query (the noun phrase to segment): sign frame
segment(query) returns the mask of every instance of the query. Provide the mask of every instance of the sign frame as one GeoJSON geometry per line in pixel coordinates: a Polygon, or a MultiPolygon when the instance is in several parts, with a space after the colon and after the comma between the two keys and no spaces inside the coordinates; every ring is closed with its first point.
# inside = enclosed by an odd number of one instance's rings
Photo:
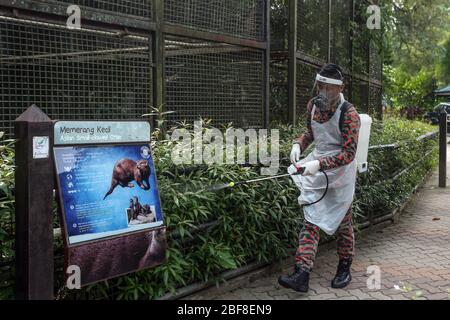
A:
{"type": "MultiPolygon", "coordinates": [[[[127,231],[117,234],[70,244],[69,235],[64,204],[63,191],[61,187],[61,182],[58,176],[57,168],[56,149],[67,147],[93,148],[100,147],[133,146],[149,146],[151,156],[154,165],[153,151],[151,145],[151,140],[147,140],[127,142],[126,141],[89,143],[73,143],[57,144],[54,136],[54,142],[51,146],[51,156],[54,163],[55,175],[56,199],[58,214],[60,218],[61,226],[61,230],[64,246],[64,260],[65,270],[70,266],[72,254],[76,250],[81,248],[109,242],[123,238],[144,236],[151,232],[163,232],[165,246],[167,246],[167,239],[165,235],[167,228],[164,217],[164,213],[161,206],[161,211],[162,225],[139,230],[127,231]]],[[[118,120],[99,120],[90,120],[88,121],[75,121],[79,123],[87,123],[91,125],[98,123],[123,123],[127,124],[140,123],[148,123],[149,138],[151,138],[150,129],[150,125],[147,121],[135,120],[128,120],[124,121],[118,120]]],[[[108,280],[152,267],[143,267],[117,274],[107,277],[103,277],[94,281],[82,282],[80,286],[84,287],[102,281],[108,280]]],[[[156,173],[154,175],[155,181],[155,185],[152,187],[156,189],[157,199],[161,205],[161,199],[158,185],[159,185],[156,173]]],[[[54,121],[52,126],[54,135],[56,136],[56,127],[57,123],[66,122],[70,123],[72,121],[54,121]]],[[[164,248],[164,260],[156,265],[164,264],[166,260],[165,250],[164,248]]],[[[65,274],[66,278],[69,276],[65,274]]]]}

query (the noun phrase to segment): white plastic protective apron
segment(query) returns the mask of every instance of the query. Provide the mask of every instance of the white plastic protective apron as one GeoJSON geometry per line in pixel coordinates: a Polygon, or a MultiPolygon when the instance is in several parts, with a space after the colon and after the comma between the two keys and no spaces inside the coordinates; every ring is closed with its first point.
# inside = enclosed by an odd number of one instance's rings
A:
{"type": "MultiPolygon", "coordinates": [[[[334,234],[338,228],[350,207],[352,203],[355,191],[356,176],[357,166],[355,160],[347,165],[326,171],[329,178],[329,188],[325,197],[318,203],[308,206],[304,206],[304,214],[307,221],[319,227],[325,232],[330,235],[334,234]]],[[[331,119],[324,123],[319,123],[313,120],[316,107],[314,106],[311,113],[312,119],[311,125],[315,143],[315,150],[299,163],[301,165],[309,161],[319,160],[320,158],[337,155],[342,151],[343,141],[339,126],[339,122],[342,106],[345,100],[341,94],[341,102],[335,113],[331,119]]],[[[292,178],[300,190],[301,194],[298,199],[300,205],[311,203],[316,201],[322,197],[326,189],[326,179],[322,171],[312,176],[293,175],[292,178]]],[[[292,174],[295,169],[292,165],[288,171],[292,174]]]]}

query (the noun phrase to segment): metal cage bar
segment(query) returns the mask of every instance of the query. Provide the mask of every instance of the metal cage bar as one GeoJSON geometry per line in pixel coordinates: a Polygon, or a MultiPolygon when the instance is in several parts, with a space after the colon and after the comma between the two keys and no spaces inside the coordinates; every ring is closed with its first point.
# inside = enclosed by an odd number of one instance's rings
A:
{"type": "Polygon", "coordinates": [[[152,19],[153,8],[153,4],[151,0],[59,0],[56,2],[64,3],[68,5],[78,5],[82,9],[95,10],[99,12],[118,14],[143,18],[152,19]]]}

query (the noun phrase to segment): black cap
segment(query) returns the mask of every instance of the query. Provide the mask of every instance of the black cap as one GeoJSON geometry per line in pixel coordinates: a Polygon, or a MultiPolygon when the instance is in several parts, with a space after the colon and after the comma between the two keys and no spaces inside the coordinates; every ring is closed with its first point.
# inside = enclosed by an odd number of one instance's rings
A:
{"type": "Polygon", "coordinates": [[[331,63],[324,66],[319,73],[322,76],[329,78],[340,80],[344,80],[344,75],[343,77],[344,72],[342,68],[339,65],[331,63]]]}

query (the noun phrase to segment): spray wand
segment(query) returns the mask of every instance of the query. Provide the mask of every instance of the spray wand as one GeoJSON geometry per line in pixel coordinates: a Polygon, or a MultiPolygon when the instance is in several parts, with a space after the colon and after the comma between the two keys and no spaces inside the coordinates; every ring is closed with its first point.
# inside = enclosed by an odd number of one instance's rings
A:
{"type": "Polygon", "coordinates": [[[228,185],[228,187],[234,187],[242,185],[248,185],[246,184],[256,183],[269,180],[274,180],[286,177],[303,174],[305,170],[305,168],[303,167],[299,167],[296,173],[290,174],[285,174],[267,177],[249,180],[236,182],[230,182],[228,185]]]}
{"type": "MultiPolygon", "coordinates": [[[[208,189],[211,191],[216,191],[224,189],[229,188],[261,182],[263,181],[274,180],[287,177],[299,175],[303,174],[305,170],[305,167],[298,167],[297,172],[290,174],[291,173],[285,174],[255,179],[235,182],[231,182],[227,184],[222,184],[216,185],[208,189]]],[[[326,188],[324,193],[320,199],[312,203],[304,204],[304,206],[309,206],[317,203],[323,200],[326,195],[328,191],[329,185],[329,180],[328,176],[325,171],[321,171],[324,175],[326,179],[326,188]]]]}

